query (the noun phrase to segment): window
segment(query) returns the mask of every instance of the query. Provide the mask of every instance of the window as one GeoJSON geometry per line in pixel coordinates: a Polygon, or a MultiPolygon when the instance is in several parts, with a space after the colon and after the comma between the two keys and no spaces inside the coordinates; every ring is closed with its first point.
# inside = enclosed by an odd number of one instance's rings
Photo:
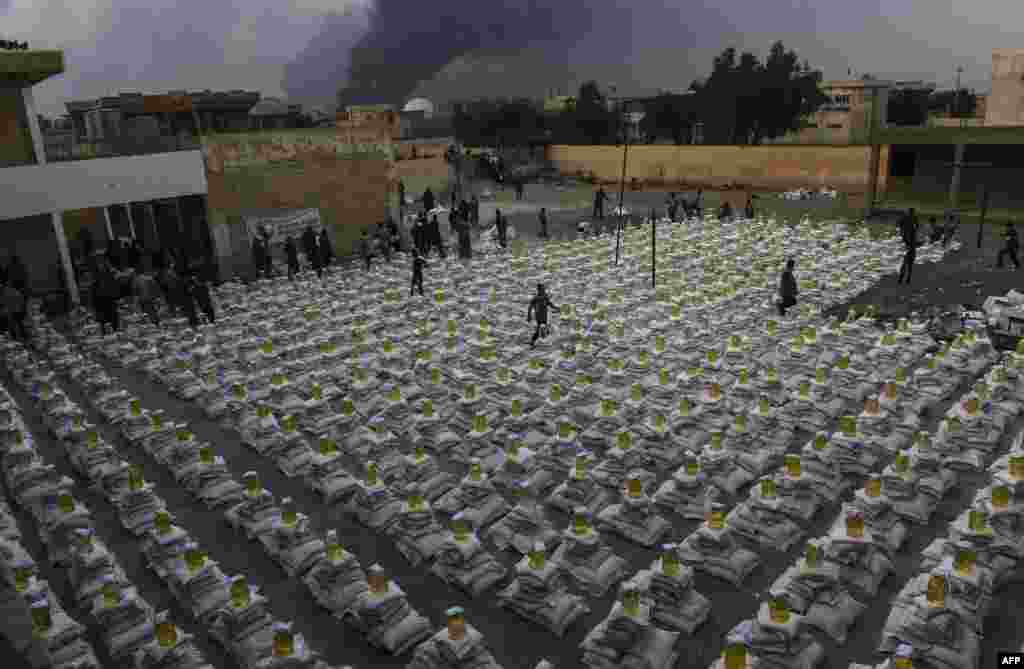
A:
{"type": "Polygon", "coordinates": [[[828,124],[828,128],[833,130],[842,129],[844,125],[840,124],[828,124]]]}

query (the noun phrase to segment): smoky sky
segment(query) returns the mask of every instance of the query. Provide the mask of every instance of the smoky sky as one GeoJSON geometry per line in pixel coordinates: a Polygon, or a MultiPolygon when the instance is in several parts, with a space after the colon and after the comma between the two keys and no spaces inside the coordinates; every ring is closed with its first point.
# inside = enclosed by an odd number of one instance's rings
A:
{"type": "Polygon", "coordinates": [[[770,0],[711,3],[701,0],[272,0],[0,0],[0,38],[27,41],[35,48],[63,48],[68,71],[35,87],[35,98],[43,114],[61,114],[65,101],[131,91],[158,93],[170,90],[245,89],[317,104],[335,101],[337,90],[349,84],[349,66],[354,97],[396,103],[412,93],[431,97],[439,86],[462,97],[502,94],[539,95],[554,87],[565,89],[588,79],[617,84],[624,94],[660,88],[685,88],[693,78],[706,73],[716,52],[729,45],[764,53],[773,40],[781,39],[831,78],[845,77],[848,69],[896,78],[922,78],[948,87],[960,65],[967,83],[987,88],[993,48],[1021,48],[1020,26],[1024,24],[1024,2],[1017,0],[770,0]]]}
{"type": "MultiPolygon", "coordinates": [[[[522,88],[563,89],[568,79],[615,79],[621,89],[634,88],[647,72],[638,71],[637,54],[648,49],[671,51],[657,69],[674,68],[691,77],[699,67],[686,56],[689,51],[711,46],[720,47],[723,36],[737,36],[737,10],[722,11],[701,0],[629,2],[625,0],[449,0],[414,2],[405,0],[376,0],[365,25],[365,16],[325,22],[323,30],[287,69],[284,86],[292,97],[324,98],[344,87],[343,102],[400,103],[451,62],[466,56],[486,59],[492,66],[461,76],[467,85],[495,94],[493,65],[498,64],[511,94],[523,94],[522,88]]],[[[765,15],[759,27],[797,33],[814,28],[815,14],[803,0],[796,0],[781,17],[765,15]]],[[[687,81],[666,82],[666,87],[685,87],[687,81]]],[[[427,88],[445,98],[445,93],[427,88]]]]}

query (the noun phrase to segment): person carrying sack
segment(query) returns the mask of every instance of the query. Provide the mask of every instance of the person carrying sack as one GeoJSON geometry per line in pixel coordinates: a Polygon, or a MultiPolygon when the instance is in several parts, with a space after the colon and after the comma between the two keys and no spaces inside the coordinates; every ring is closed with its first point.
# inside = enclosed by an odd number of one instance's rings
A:
{"type": "Polygon", "coordinates": [[[539,283],[537,287],[537,294],[534,296],[529,304],[527,318],[528,322],[532,322],[536,318],[536,328],[531,341],[531,348],[534,348],[538,339],[542,337],[546,337],[549,333],[548,316],[548,308],[554,309],[558,308],[551,301],[548,295],[544,284],[539,283]]]}
{"type": "Polygon", "coordinates": [[[789,259],[786,264],[785,268],[780,277],[779,294],[779,299],[777,302],[777,308],[780,316],[785,316],[788,309],[796,305],[797,301],[798,287],[793,271],[795,267],[795,260],[789,259]]]}

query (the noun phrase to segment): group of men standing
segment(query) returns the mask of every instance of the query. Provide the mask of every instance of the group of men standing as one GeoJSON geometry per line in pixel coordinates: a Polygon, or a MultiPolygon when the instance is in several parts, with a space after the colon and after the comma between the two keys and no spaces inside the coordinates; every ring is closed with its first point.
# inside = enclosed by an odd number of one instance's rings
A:
{"type": "MultiPolygon", "coordinates": [[[[317,234],[310,225],[302,232],[301,236],[289,236],[285,241],[283,246],[289,279],[302,271],[298,252],[300,243],[310,267],[321,277],[325,268],[330,266],[334,258],[333,246],[325,228],[317,234]]],[[[273,248],[270,232],[263,226],[252,242],[253,262],[259,274],[268,277],[273,275],[273,248]]]]}

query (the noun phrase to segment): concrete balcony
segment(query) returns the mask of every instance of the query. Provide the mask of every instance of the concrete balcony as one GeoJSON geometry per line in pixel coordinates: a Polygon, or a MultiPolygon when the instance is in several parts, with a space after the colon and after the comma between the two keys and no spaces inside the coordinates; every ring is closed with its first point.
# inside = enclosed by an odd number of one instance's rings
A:
{"type": "Polygon", "coordinates": [[[47,162],[57,162],[126,156],[134,156],[196,150],[201,148],[201,140],[195,136],[180,135],[176,136],[120,137],[115,139],[91,142],[76,142],[71,138],[47,137],[45,141],[47,162]]]}
{"type": "Polygon", "coordinates": [[[31,50],[27,51],[0,51],[0,86],[8,86],[22,88],[35,85],[53,76],[61,74],[65,71],[64,56],[63,52],[58,50],[31,50]]]}

